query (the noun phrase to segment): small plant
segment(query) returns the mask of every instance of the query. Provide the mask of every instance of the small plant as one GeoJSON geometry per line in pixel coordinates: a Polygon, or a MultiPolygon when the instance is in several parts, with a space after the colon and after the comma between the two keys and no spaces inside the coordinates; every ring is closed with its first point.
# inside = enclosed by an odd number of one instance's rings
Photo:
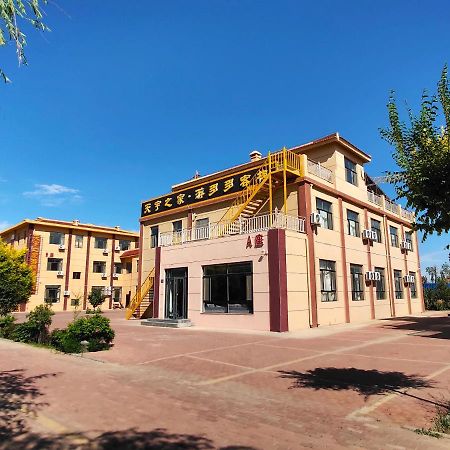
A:
{"type": "Polygon", "coordinates": [[[16,325],[12,334],[12,338],[16,341],[30,343],[46,344],[49,339],[49,327],[52,322],[52,317],[54,313],[48,305],[39,305],[27,315],[27,320],[23,323],[16,325]]]}
{"type": "Polygon", "coordinates": [[[55,329],[51,334],[50,338],[50,342],[52,346],[56,349],[65,353],[82,353],[83,348],[79,341],[75,337],[68,333],[66,329],[55,329]]]}
{"type": "Polygon", "coordinates": [[[416,433],[430,436],[440,438],[443,436],[440,434],[450,434],[450,401],[446,401],[441,405],[437,407],[436,415],[433,420],[433,426],[427,429],[423,428],[417,429],[415,431],[416,433]]]}
{"type": "Polygon", "coordinates": [[[94,310],[94,312],[100,312],[100,308],[101,304],[105,301],[105,298],[100,289],[93,289],[89,295],[88,297],[89,303],[93,306],[94,310]]]}
{"type": "Polygon", "coordinates": [[[13,333],[15,326],[15,322],[16,318],[11,315],[7,315],[5,316],[0,316],[0,338],[10,339],[13,333]]]}

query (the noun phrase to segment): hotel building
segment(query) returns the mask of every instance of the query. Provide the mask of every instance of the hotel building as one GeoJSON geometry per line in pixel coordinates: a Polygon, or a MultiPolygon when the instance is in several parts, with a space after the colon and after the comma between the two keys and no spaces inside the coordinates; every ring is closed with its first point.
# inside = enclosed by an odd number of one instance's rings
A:
{"type": "Polygon", "coordinates": [[[264,157],[257,151],[251,153],[249,162],[210,175],[198,177],[173,186],[169,193],[143,202],[140,221],[138,288],[127,309],[127,317],[147,315],[154,318],[190,321],[195,325],[226,329],[269,330],[280,332],[341,323],[349,323],[414,314],[424,310],[417,236],[412,230],[413,215],[389,199],[364,171],[371,157],[337,133],[303,145],[270,153],[264,157]]]}
{"type": "Polygon", "coordinates": [[[45,302],[51,303],[54,311],[62,311],[78,309],[85,309],[89,307],[88,296],[95,289],[101,290],[106,299],[102,308],[125,307],[136,291],[138,272],[138,233],[122,230],[118,227],[106,227],[81,223],[76,220],[71,222],[38,218],[34,220],[27,219],[7,229],[0,232],[0,237],[6,242],[19,249],[27,249],[26,260],[33,270],[35,277],[33,292],[28,303],[20,305],[20,311],[28,311],[45,302]]]}

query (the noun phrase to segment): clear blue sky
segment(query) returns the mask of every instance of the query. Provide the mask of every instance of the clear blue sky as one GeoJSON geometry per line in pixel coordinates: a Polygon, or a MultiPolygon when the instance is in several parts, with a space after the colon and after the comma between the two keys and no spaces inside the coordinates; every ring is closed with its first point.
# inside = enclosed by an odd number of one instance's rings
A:
{"type": "MultiPolygon", "coordinates": [[[[417,107],[423,87],[434,90],[444,62],[450,62],[450,4],[449,0],[423,2],[418,0],[322,2],[229,0],[134,2],[93,0],[77,2],[60,0],[47,6],[47,22],[53,32],[43,35],[29,29],[28,67],[18,68],[12,47],[0,49],[0,64],[14,82],[0,88],[0,226],[39,216],[86,221],[137,229],[140,201],[169,191],[171,184],[191,178],[197,169],[202,175],[246,161],[252,148],[262,151],[300,144],[336,131],[373,156],[367,172],[376,176],[393,167],[388,145],[379,138],[378,128],[387,125],[386,103],[390,89],[395,89],[399,99],[417,107]]],[[[448,237],[430,238],[422,247],[423,266],[446,261],[448,237]]]]}

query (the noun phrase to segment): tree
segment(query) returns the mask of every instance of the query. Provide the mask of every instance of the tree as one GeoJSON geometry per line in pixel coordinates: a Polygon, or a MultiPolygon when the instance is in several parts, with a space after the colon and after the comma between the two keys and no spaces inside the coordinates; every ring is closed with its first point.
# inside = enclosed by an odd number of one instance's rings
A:
{"type": "Polygon", "coordinates": [[[17,250],[0,239],[0,316],[4,316],[15,310],[20,303],[27,302],[32,292],[33,282],[33,276],[32,269],[25,263],[25,256],[26,250],[17,250]]]}
{"type": "Polygon", "coordinates": [[[450,231],[450,142],[449,138],[450,122],[450,91],[447,68],[445,64],[437,88],[437,94],[430,97],[426,91],[423,91],[420,112],[416,115],[408,108],[409,121],[408,125],[400,119],[393,91],[387,105],[390,127],[380,130],[381,136],[394,147],[393,156],[399,170],[387,173],[389,181],[394,185],[398,198],[406,199],[407,207],[413,208],[416,213],[415,228],[424,232],[424,239],[431,233],[435,232],[439,234],[450,231]]]}
{"type": "Polygon", "coordinates": [[[88,297],[89,302],[93,307],[95,310],[98,306],[98,309],[100,309],[100,305],[104,302],[105,298],[100,289],[92,289],[92,290],[88,297]]]}
{"type": "Polygon", "coordinates": [[[430,277],[430,281],[431,283],[435,283],[437,278],[437,268],[436,266],[432,266],[430,267],[426,267],[426,269],[425,269],[427,273],[430,277]]]}
{"type": "MultiPolygon", "coordinates": [[[[46,4],[48,0],[0,0],[0,46],[4,46],[9,42],[13,42],[15,46],[19,65],[26,65],[27,61],[24,49],[27,44],[26,36],[22,28],[21,24],[30,24],[35,28],[42,31],[49,31],[49,29],[42,21],[42,4],[46,4]]],[[[6,83],[11,81],[0,67],[0,75],[6,83]]]]}

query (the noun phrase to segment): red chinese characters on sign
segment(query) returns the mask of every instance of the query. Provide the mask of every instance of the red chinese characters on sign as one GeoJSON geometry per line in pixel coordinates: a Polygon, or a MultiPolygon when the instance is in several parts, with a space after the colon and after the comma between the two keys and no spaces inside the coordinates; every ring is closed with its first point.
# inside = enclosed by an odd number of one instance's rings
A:
{"type": "Polygon", "coordinates": [[[246,244],[246,248],[262,248],[264,245],[264,236],[261,234],[259,234],[254,237],[254,242],[253,244],[251,236],[248,236],[247,242],[246,244]]]}

